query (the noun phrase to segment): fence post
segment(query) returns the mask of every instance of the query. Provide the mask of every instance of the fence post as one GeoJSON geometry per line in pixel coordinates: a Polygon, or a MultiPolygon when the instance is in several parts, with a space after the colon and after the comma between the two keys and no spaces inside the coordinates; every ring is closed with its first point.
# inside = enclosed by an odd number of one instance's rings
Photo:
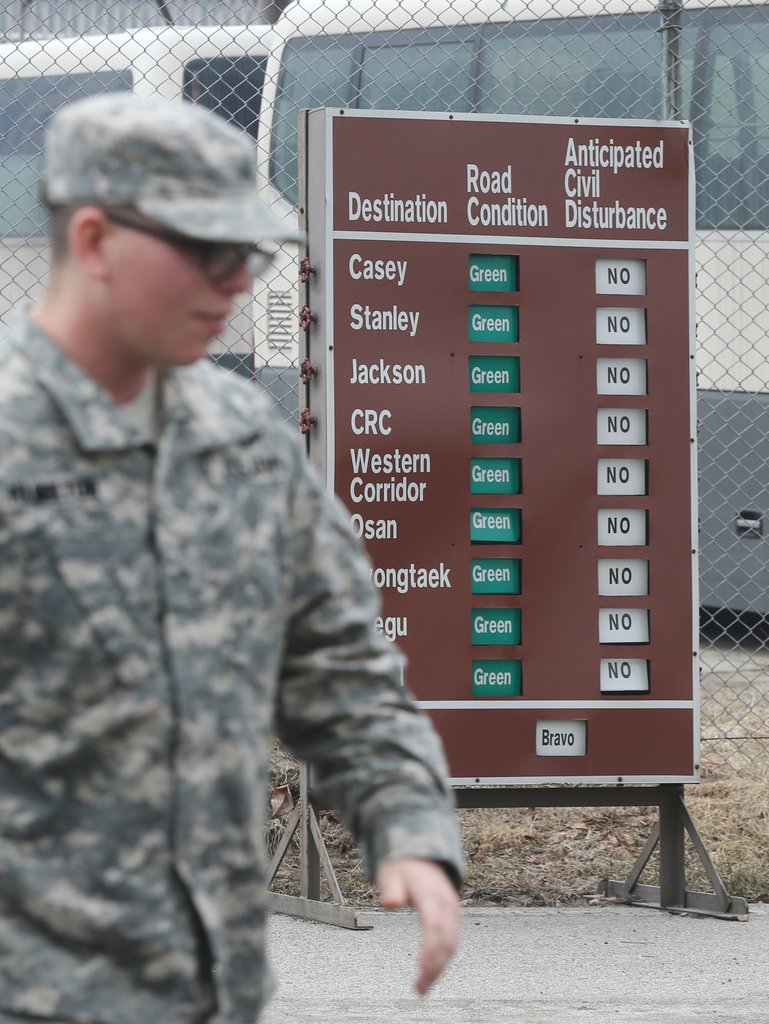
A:
{"type": "Polygon", "coordinates": [[[681,118],[681,78],[680,37],[682,29],[681,16],[683,9],[683,0],[659,0],[657,8],[661,16],[661,25],[660,30],[663,42],[663,61],[662,61],[664,109],[663,115],[666,120],[676,120],[681,118]]]}

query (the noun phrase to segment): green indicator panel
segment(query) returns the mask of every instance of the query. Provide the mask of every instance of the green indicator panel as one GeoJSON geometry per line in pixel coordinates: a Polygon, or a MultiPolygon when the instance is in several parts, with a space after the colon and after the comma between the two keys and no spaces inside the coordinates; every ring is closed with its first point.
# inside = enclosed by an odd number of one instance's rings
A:
{"type": "Polygon", "coordinates": [[[520,392],[520,357],[505,357],[471,356],[469,362],[470,390],[474,392],[491,392],[514,393],[520,392]]]}
{"type": "Polygon", "coordinates": [[[512,292],[518,290],[518,256],[512,255],[484,254],[470,254],[469,262],[468,289],[474,292],[512,292]]]}
{"type": "Polygon", "coordinates": [[[522,665],[520,660],[503,660],[472,660],[472,695],[479,696],[503,697],[510,696],[522,696],[522,665]]]}
{"type": "Polygon", "coordinates": [[[492,508],[475,508],[471,510],[470,521],[470,542],[493,543],[521,543],[521,509],[492,508]]]}
{"type": "Polygon", "coordinates": [[[471,631],[473,645],[491,645],[500,646],[521,644],[521,609],[473,609],[471,631]]]}
{"type": "Polygon", "coordinates": [[[478,494],[516,494],[521,492],[521,460],[513,458],[472,458],[470,469],[470,492],[478,494]]]}
{"type": "Polygon", "coordinates": [[[514,407],[472,406],[471,411],[471,437],[473,442],[491,444],[495,443],[502,444],[519,443],[521,439],[520,418],[520,408],[514,407]]]}
{"type": "Polygon", "coordinates": [[[478,558],[471,561],[471,591],[475,594],[521,594],[521,559],[478,558]]]}
{"type": "Polygon", "coordinates": [[[519,311],[517,306],[493,305],[470,305],[468,315],[468,337],[471,342],[519,342],[519,311]]]}

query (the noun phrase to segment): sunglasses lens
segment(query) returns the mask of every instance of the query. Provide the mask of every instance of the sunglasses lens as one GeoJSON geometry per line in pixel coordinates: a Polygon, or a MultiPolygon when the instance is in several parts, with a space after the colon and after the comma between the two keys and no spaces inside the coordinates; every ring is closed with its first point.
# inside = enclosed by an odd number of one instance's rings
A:
{"type": "Polygon", "coordinates": [[[252,276],[258,276],[264,272],[272,261],[272,255],[248,245],[234,245],[224,244],[208,246],[203,257],[204,270],[208,277],[215,281],[224,279],[237,270],[245,263],[248,273],[252,276]]]}

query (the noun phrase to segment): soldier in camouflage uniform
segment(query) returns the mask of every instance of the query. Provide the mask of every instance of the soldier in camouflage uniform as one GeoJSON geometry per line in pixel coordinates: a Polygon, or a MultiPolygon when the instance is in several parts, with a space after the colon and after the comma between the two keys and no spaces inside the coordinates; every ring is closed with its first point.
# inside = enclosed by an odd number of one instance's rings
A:
{"type": "Polygon", "coordinates": [[[201,108],[113,94],[64,107],[50,126],[43,188],[53,223],[53,267],[48,291],[37,310],[19,315],[0,347],[0,1024],[36,1020],[85,1024],[254,1024],[270,987],[264,952],[265,858],[262,833],[272,735],[315,766],[322,800],[342,810],[390,907],[412,902],[419,910],[424,944],[417,990],[425,992],[456,945],[460,851],[437,737],[399,685],[399,654],[372,626],[378,609],[364,555],[340,507],[326,495],[294,437],[279,425],[259,389],[203,360],[208,343],[223,327],[237,293],[250,289],[254,242],[292,235],[254,196],[254,151],[246,137],[201,108]]]}

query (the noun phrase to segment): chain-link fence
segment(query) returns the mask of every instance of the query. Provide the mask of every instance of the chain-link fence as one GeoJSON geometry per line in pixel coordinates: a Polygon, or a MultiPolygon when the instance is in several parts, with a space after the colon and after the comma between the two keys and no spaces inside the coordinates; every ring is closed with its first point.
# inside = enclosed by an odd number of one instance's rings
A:
{"type": "MultiPolygon", "coordinates": [[[[301,108],[327,106],[593,117],[688,117],[694,124],[697,166],[698,318],[703,652],[703,731],[705,760],[725,760],[738,769],[759,759],[769,737],[765,642],[769,600],[769,469],[769,366],[769,3],[684,0],[405,0],[298,0],[281,13],[281,0],[118,0],[13,0],[0,10],[0,319],[17,303],[39,296],[47,265],[44,219],[36,198],[43,127],[55,108],[77,96],[113,89],[130,89],[206,104],[258,138],[261,195],[286,217],[294,217],[297,198],[297,116],[301,108]]],[[[212,354],[222,364],[264,383],[288,419],[297,416],[297,253],[283,247],[268,277],[257,284],[212,354]]]]}
{"type": "Polygon", "coordinates": [[[200,25],[249,24],[277,16],[277,10],[273,16],[271,0],[254,0],[247,2],[240,0],[115,0],[111,4],[105,0],[10,0],[0,12],[0,38],[19,40],[30,37],[43,37],[122,32],[144,27],[200,25]]]}

